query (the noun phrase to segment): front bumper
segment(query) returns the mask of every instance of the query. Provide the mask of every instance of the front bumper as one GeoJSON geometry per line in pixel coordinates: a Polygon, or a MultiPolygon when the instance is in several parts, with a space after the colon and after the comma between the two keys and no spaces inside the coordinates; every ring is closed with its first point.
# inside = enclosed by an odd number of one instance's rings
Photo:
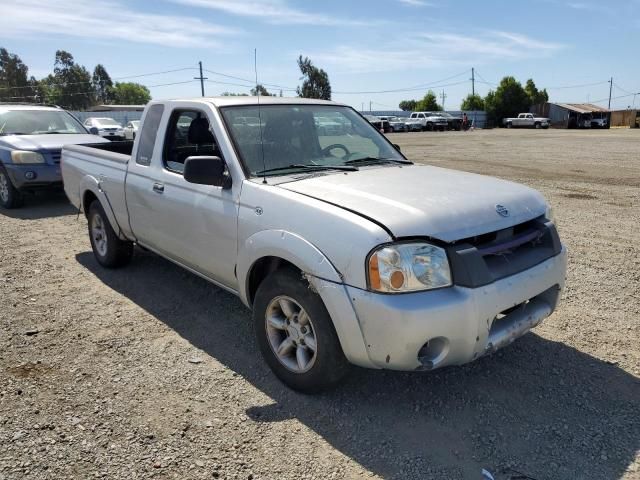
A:
{"type": "Polygon", "coordinates": [[[378,294],[352,287],[346,287],[360,324],[370,361],[375,367],[399,370],[428,370],[449,365],[459,365],[469,362],[509,344],[526,333],[554,311],[565,282],[567,255],[564,246],[559,254],[529,269],[478,288],[454,287],[424,292],[401,294],[378,294]]]}
{"type": "Polygon", "coordinates": [[[15,188],[19,190],[24,190],[42,188],[57,187],[62,186],[62,177],[59,163],[55,165],[45,164],[22,165],[10,164],[3,164],[15,188]]]}

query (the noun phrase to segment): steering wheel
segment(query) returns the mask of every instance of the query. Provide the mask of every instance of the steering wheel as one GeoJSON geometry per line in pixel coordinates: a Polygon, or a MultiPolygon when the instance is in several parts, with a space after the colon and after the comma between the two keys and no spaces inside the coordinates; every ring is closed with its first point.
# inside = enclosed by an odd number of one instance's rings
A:
{"type": "Polygon", "coordinates": [[[343,150],[346,154],[341,158],[345,158],[350,156],[351,154],[347,147],[342,144],[332,144],[322,149],[322,152],[323,156],[329,156],[330,152],[335,149],[339,149],[343,150]]]}

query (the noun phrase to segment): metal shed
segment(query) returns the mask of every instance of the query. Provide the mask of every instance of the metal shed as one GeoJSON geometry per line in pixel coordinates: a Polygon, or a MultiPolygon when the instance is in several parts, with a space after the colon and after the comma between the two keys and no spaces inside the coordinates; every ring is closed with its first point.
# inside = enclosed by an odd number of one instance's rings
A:
{"type": "Polygon", "coordinates": [[[594,119],[606,119],[607,128],[610,124],[610,111],[606,108],[594,104],[586,103],[553,103],[549,102],[543,104],[535,105],[531,108],[531,112],[539,116],[550,118],[552,128],[591,128],[594,119]]]}

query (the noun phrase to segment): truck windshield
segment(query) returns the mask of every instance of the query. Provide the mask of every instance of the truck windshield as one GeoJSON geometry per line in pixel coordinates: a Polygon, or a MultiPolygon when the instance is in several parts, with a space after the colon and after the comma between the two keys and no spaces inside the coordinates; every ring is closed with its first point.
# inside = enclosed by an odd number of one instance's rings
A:
{"type": "Polygon", "coordinates": [[[294,172],[320,170],[307,167],[349,166],[359,159],[371,164],[394,161],[407,162],[404,158],[386,139],[378,130],[349,107],[326,105],[293,105],[262,105],[259,113],[257,105],[221,107],[221,111],[230,133],[247,171],[253,176],[272,175],[286,175],[294,172]]]}
{"type": "Polygon", "coordinates": [[[87,134],[86,130],[75,118],[65,111],[43,110],[3,110],[0,106],[0,135],[27,135],[50,134],[87,134]]]}

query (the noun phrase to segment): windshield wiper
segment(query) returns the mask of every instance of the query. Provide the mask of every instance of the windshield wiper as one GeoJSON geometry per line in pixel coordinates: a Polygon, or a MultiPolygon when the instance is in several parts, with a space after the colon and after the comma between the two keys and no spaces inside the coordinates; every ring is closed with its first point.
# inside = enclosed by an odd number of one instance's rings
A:
{"type": "Polygon", "coordinates": [[[389,163],[410,164],[414,164],[411,161],[402,159],[385,158],[371,157],[365,157],[346,161],[344,165],[368,164],[377,163],[389,163]]]}
{"type": "Polygon", "coordinates": [[[18,135],[28,135],[27,133],[21,132],[0,132],[0,136],[18,135]]]}
{"type": "Polygon", "coordinates": [[[271,168],[260,171],[253,173],[256,175],[262,175],[268,173],[282,171],[299,169],[308,170],[329,170],[352,171],[356,171],[360,170],[355,166],[343,165],[315,165],[297,164],[293,164],[288,166],[271,168]]]}

